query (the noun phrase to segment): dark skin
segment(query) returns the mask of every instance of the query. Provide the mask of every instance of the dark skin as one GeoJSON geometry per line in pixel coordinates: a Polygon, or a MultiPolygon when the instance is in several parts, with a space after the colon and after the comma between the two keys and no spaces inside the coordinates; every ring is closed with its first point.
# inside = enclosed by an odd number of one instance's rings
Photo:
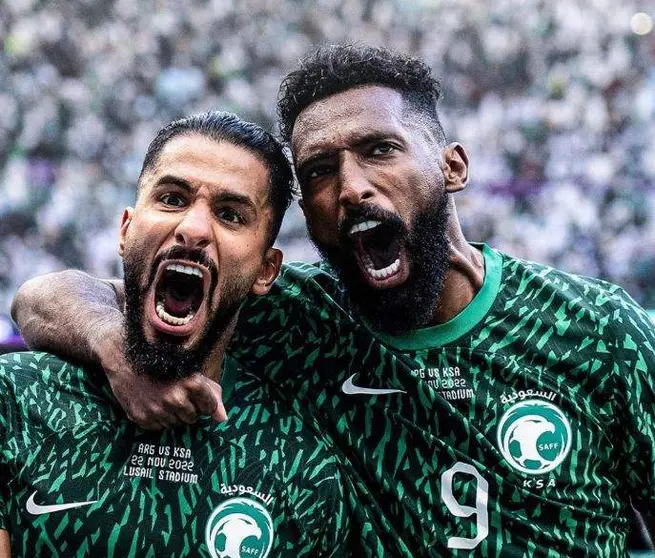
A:
{"type": "MultiPolygon", "coordinates": [[[[468,158],[463,147],[456,143],[441,145],[429,131],[429,124],[409,111],[398,92],[385,87],[370,86],[349,90],[314,103],[301,112],[294,128],[292,143],[293,155],[303,194],[302,205],[310,232],[319,240],[335,244],[337,228],[345,208],[367,201],[396,212],[410,224],[417,209],[430,201],[435,192],[445,192],[449,197],[450,216],[447,231],[450,247],[449,269],[442,294],[435,302],[431,323],[444,323],[465,309],[482,285],[484,280],[484,262],[481,254],[466,242],[457,217],[453,196],[465,187],[468,179],[468,158]]],[[[31,280],[22,287],[14,300],[12,314],[29,344],[36,348],[74,351],[77,358],[102,363],[117,397],[132,418],[143,426],[154,428],[195,420],[198,414],[211,414],[218,404],[212,388],[193,378],[155,389],[150,382],[131,373],[120,352],[122,286],[120,282],[104,282],[79,272],[64,272],[31,280]],[[67,293],[65,305],[52,298],[52,292],[67,293]],[[138,400],[133,393],[144,393],[138,400]]],[[[645,520],[651,532],[655,521],[650,517],[645,520]]]]}
{"type": "MultiPolygon", "coordinates": [[[[468,180],[468,156],[460,144],[441,145],[430,131],[432,126],[422,116],[410,111],[400,93],[387,87],[365,86],[333,95],[314,103],[301,112],[295,123],[292,139],[293,156],[303,196],[302,204],[311,236],[323,244],[336,246],[338,242],[338,227],[348,209],[361,204],[371,204],[394,213],[411,225],[417,212],[433,202],[435,196],[444,192],[448,195],[449,211],[447,234],[451,249],[449,267],[441,297],[433,302],[435,306],[432,321],[425,326],[446,322],[468,305],[482,285],[484,278],[484,265],[481,253],[466,242],[457,215],[453,195],[464,189],[468,180]]],[[[401,284],[407,276],[400,271],[393,282],[386,281],[384,289],[401,284]]]]}
{"type": "MultiPolygon", "coordinates": [[[[433,323],[447,321],[467,306],[484,281],[483,256],[466,242],[460,227],[452,196],[464,188],[468,179],[468,158],[463,147],[456,143],[441,145],[429,131],[426,122],[408,109],[400,93],[386,87],[368,86],[343,92],[314,103],[301,112],[294,128],[292,147],[303,193],[303,207],[310,232],[324,241],[335,242],[335,234],[345,206],[367,201],[396,212],[410,224],[417,210],[431,201],[436,193],[447,192],[451,209],[448,227],[451,265],[442,296],[434,302],[433,323]],[[307,171],[314,171],[321,165],[319,180],[309,184],[307,171]]],[[[30,280],[20,289],[13,303],[12,313],[30,347],[60,352],[62,342],[68,349],[69,357],[100,363],[107,373],[116,396],[132,419],[144,428],[157,428],[196,421],[198,415],[211,414],[218,408],[220,397],[215,385],[194,377],[166,386],[154,386],[145,378],[135,376],[126,364],[122,351],[121,282],[102,282],[80,272],[63,272],[69,275],[54,274],[30,280]],[[52,292],[66,292],[66,303],[62,304],[52,292]],[[61,323],[67,324],[66,331],[61,331],[61,323]]]]}

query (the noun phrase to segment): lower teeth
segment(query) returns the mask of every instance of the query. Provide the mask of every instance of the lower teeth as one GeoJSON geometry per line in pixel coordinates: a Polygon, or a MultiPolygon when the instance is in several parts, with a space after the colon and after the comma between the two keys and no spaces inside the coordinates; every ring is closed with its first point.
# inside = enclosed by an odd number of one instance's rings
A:
{"type": "Polygon", "coordinates": [[[195,314],[196,313],[192,312],[185,317],[176,317],[170,314],[165,311],[163,302],[159,301],[156,305],[156,311],[161,320],[170,325],[176,325],[178,326],[188,324],[195,314]]]}
{"type": "Polygon", "coordinates": [[[391,264],[384,268],[380,269],[375,269],[372,261],[368,255],[363,258],[364,262],[364,266],[369,275],[375,279],[380,280],[385,279],[391,276],[397,272],[400,266],[400,258],[398,258],[391,264]]]}

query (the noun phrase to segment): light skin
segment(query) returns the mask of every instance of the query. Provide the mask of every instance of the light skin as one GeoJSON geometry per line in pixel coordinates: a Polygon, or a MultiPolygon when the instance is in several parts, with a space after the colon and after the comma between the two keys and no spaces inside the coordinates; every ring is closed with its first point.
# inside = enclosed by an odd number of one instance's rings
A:
{"type": "MultiPolygon", "coordinates": [[[[281,268],[282,256],[280,251],[267,245],[274,212],[269,202],[269,171],[265,164],[246,149],[193,134],[174,138],[164,146],[153,169],[143,176],[136,205],[124,211],[119,234],[119,254],[122,258],[130,250],[138,252],[151,265],[157,255],[174,246],[204,250],[218,269],[218,279],[211,309],[203,312],[178,334],[167,329],[168,335],[177,335],[182,346],[189,347],[197,343],[209,314],[221,304],[221,291],[237,278],[250,286],[250,292],[258,296],[268,293],[281,268]]],[[[153,395],[164,398],[164,418],[147,427],[155,428],[166,426],[165,421],[194,422],[201,411],[208,410],[217,421],[226,419],[219,384],[225,345],[229,342],[237,317],[236,315],[213,348],[202,372],[173,386],[161,386],[142,376],[133,376],[128,388],[135,393],[153,395]]],[[[154,340],[163,326],[146,309],[143,324],[147,340],[154,340]]],[[[120,362],[125,363],[122,346],[122,328],[117,330],[114,323],[108,347],[113,343],[120,362]]],[[[0,529],[0,558],[10,558],[9,532],[0,529]]],[[[146,274],[152,269],[148,264],[146,274]]]]}
{"type": "MultiPolygon", "coordinates": [[[[297,118],[292,140],[293,154],[303,193],[303,208],[311,235],[324,242],[336,244],[338,227],[346,207],[367,201],[396,213],[410,225],[419,210],[444,191],[450,197],[464,188],[468,179],[468,158],[462,146],[456,143],[442,146],[429,131],[429,125],[419,117],[411,116],[400,93],[387,87],[365,86],[333,95],[309,105],[297,118]]],[[[67,346],[81,344],[106,370],[115,394],[130,416],[142,427],[154,429],[196,420],[199,414],[210,414],[219,420],[225,417],[217,384],[192,378],[166,386],[155,386],[146,379],[132,374],[121,352],[115,352],[122,344],[119,312],[102,313],[94,311],[83,317],[71,316],[83,331],[87,329],[83,320],[88,319],[103,325],[89,338],[82,334],[67,346]],[[133,393],[146,394],[137,400],[133,393]]],[[[433,323],[445,322],[459,313],[473,298],[484,281],[484,261],[480,252],[469,245],[463,236],[452,199],[450,199],[450,214],[447,233],[450,244],[450,269],[447,274],[442,296],[434,304],[433,323]]],[[[48,280],[33,280],[22,288],[14,301],[12,315],[22,325],[34,319],[35,324],[53,321],[61,322],[61,308],[54,305],[47,294],[58,277],[48,280]]],[[[89,298],[85,293],[98,290],[98,282],[83,274],[78,274],[61,284],[69,291],[79,292],[81,301],[89,298]]],[[[59,347],[55,333],[38,329],[38,338],[45,349],[59,347]]],[[[115,290],[104,284],[104,298],[108,301],[115,290]]],[[[120,285],[117,290],[119,300],[122,293],[120,285]]]]}
{"type": "MultiPolygon", "coordinates": [[[[175,137],[165,145],[154,168],[143,177],[136,206],[125,210],[120,230],[119,253],[121,257],[129,250],[133,250],[151,264],[157,256],[174,246],[203,250],[218,269],[218,279],[211,309],[204,303],[188,325],[168,328],[154,313],[153,288],[149,289],[143,322],[146,339],[152,341],[161,333],[179,338],[179,343],[186,348],[194,346],[199,340],[208,317],[221,303],[221,293],[226,290],[226,285],[241,282],[251,286],[249,291],[257,296],[268,292],[280,269],[282,257],[279,250],[268,247],[268,237],[273,217],[268,194],[269,177],[267,167],[251,152],[226,142],[219,143],[197,134],[175,137]]],[[[213,381],[219,381],[225,346],[232,334],[237,319],[236,315],[215,345],[203,371],[203,375],[213,381]]],[[[203,272],[206,289],[210,282],[208,268],[192,264],[203,272]]],[[[141,282],[145,285],[151,269],[149,265],[141,282]]]]}
{"type": "MultiPolygon", "coordinates": [[[[383,86],[365,86],[335,94],[310,105],[301,112],[295,123],[292,139],[293,156],[303,196],[303,208],[310,233],[315,240],[331,246],[338,246],[338,228],[348,210],[359,205],[374,205],[398,215],[410,227],[417,213],[432,203],[436,196],[445,193],[449,196],[449,220],[447,230],[451,253],[442,296],[436,302],[431,324],[442,323],[454,317],[472,300],[484,281],[484,266],[482,254],[466,242],[459,223],[452,195],[464,189],[468,179],[468,158],[463,147],[457,143],[442,146],[431,132],[431,126],[423,117],[412,112],[399,92],[383,86]]],[[[410,271],[404,265],[396,276],[373,288],[389,288],[404,283],[410,271]]]]}
{"type": "MultiPolygon", "coordinates": [[[[267,293],[279,271],[282,257],[279,250],[268,247],[267,235],[272,216],[267,200],[268,169],[249,151],[224,142],[220,144],[197,136],[173,139],[163,151],[154,171],[145,176],[135,208],[126,210],[121,226],[119,252],[123,253],[133,243],[138,243],[142,227],[151,222],[158,234],[150,251],[168,248],[177,238],[185,242],[210,245],[220,275],[233,270],[242,271],[252,279],[252,292],[257,295],[267,293]],[[171,206],[179,200],[167,198],[168,204],[162,204],[149,188],[159,184],[165,174],[185,179],[196,193],[181,210],[171,206]],[[242,204],[224,198],[230,188],[248,196],[247,224],[235,226],[233,211],[239,211],[242,204]]],[[[195,374],[174,383],[155,383],[145,376],[132,373],[123,351],[124,344],[122,307],[124,303],[123,283],[119,281],[99,281],[82,272],[71,270],[35,278],[23,285],[12,304],[12,315],[24,328],[23,333],[28,340],[32,331],[38,332],[31,347],[38,350],[55,351],[60,343],[71,350],[65,357],[100,364],[106,373],[116,398],[120,401],[128,417],[144,429],[155,430],[183,423],[191,424],[204,414],[222,422],[227,416],[221,397],[221,389],[216,380],[218,365],[206,371],[207,375],[195,374]],[[77,293],[81,299],[95,301],[75,308],[68,305],[63,308],[51,297],[52,292],[77,293]]],[[[174,192],[186,195],[185,189],[171,183],[171,192],[159,192],[161,196],[174,192]]]]}

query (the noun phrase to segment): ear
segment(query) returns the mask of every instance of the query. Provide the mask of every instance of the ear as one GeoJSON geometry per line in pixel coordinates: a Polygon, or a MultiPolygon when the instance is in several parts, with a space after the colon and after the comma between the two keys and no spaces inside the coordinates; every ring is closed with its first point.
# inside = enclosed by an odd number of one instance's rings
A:
{"type": "Polygon", "coordinates": [[[468,156],[465,150],[461,144],[455,142],[448,145],[443,152],[442,169],[444,176],[446,192],[450,193],[454,193],[464,189],[468,180],[468,156]]]}
{"type": "Polygon", "coordinates": [[[121,224],[119,232],[119,236],[118,253],[120,257],[123,257],[126,237],[127,232],[131,222],[134,209],[132,207],[128,207],[123,212],[121,224]]]}
{"type": "Polygon", "coordinates": [[[268,293],[273,283],[279,274],[281,268],[283,256],[282,252],[278,249],[274,248],[268,248],[258,276],[255,281],[251,289],[252,293],[258,296],[264,295],[268,293]]]}

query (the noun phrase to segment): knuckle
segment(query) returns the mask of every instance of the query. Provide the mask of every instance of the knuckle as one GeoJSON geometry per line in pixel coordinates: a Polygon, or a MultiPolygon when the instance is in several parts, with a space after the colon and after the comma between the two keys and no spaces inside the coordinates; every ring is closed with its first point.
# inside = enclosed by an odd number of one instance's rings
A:
{"type": "Polygon", "coordinates": [[[203,379],[197,375],[193,375],[185,379],[184,384],[187,389],[195,390],[202,389],[204,385],[203,379]]]}
{"type": "Polygon", "coordinates": [[[165,411],[161,406],[157,405],[151,405],[146,412],[141,413],[143,419],[149,418],[158,419],[165,415],[165,411]]]}

